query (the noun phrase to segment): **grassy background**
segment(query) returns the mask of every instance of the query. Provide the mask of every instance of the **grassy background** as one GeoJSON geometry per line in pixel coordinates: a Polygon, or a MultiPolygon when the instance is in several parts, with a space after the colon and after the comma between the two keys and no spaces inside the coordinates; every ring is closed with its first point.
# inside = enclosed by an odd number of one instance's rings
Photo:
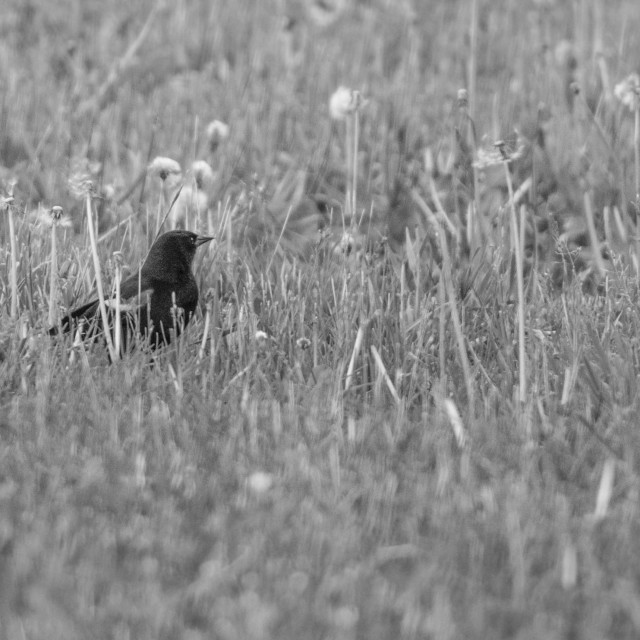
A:
{"type": "Polygon", "coordinates": [[[349,2],[319,23],[308,3],[265,0],[154,2],[8,0],[0,18],[0,178],[5,187],[14,176],[20,316],[10,318],[9,227],[3,212],[0,226],[0,638],[238,638],[637,638],[640,634],[640,547],[638,399],[638,275],[635,230],[633,116],[607,94],[605,69],[612,85],[628,74],[640,56],[640,25],[635,0],[555,2],[478,1],[477,48],[470,36],[472,2],[349,2]],[[88,174],[96,185],[101,258],[108,281],[113,271],[113,251],[122,251],[130,270],[144,257],[163,206],[159,183],[150,177],[117,202],[156,155],[173,157],[186,167],[195,159],[209,159],[216,174],[209,222],[219,239],[197,257],[195,268],[202,294],[202,310],[180,342],[150,363],[139,351],[109,366],[100,344],[71,349],[71,342],[44,337],[50,292],[50,231],[39,219],[36,206],[63,205],[72,226],[58,231],[59,286],[64,306],[86,299],[95,285],[82,203],[69,190],[69,178],[88,174]],[[521,223],[525,232],[526,400],[519,402],[516,268],[506,241],[508,198],[503,167],[480,172],[475,196],[470,188],[472,150],[454,136],[461,123],[456,98],[473,60],[478,73],[473,118],[481,146],[520,131],[526,157],[510,166],[515,189],[534,176],[521,223]],[[344,124],[329,118],[328,99],[340,84],[359,89],[368,101],[362,111],[358,166],[360,215],[344,219],[345,161],[344,124]],[[465,245],[447,234],[449,261],[432,222],[410,194],[437,208],[428,177],[465,245]],[[230,125],[230,137],[212,154],[203,131],[214,117],[230,125]],[[584,193],[589,194],[601,248],[586,236],[584,193]],[[337,203],[332,220],[302,193],[337,203]],[[464,213],[472,200],[483,222],[469,228],[464,213]],[[145,38],[131,58],[125,52],[142,32],[145,38]],[[236,321],[238,330],[225,339],[221,332],[236,321]],[[593,261],[602,248],[605,272],[593,261]]]}

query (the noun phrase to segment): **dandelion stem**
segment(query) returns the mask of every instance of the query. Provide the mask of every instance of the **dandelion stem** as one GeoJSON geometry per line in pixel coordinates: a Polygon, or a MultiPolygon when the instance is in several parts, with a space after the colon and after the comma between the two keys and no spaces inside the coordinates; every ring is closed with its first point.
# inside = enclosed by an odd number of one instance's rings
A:
{"type": "Polygon", "coordinates": [[[351,176],[352,180],[351,193],[352,202],[351,207],[352,214],[355,215],[356,211],[357,189],[358,159],[359,131],[359,110],[356,108],[353,114],[353,142],[352,165],[351,176]]]}
{"type": "Polygon", "coordinates": [[[198,365],[203,360],[205,353],[206,343],[210,336],[211,319],[213,304],[210,299],[206,304],[205,320],[204,324],[203,335],[198,353],[197,360],[198,365]]]}
{"type": "Polygon", "coordinates": [[[438,345],[440,377],[441,387],[440,391],[442,396],[446,396],[447,383],[446,380],[446,295],[443,272],[441,272],[438,284],[439,323],[439,340],[438,345]]]}
{"type": "Polygon", "coordinates": [[[100,312],[104,330],[105,339],[110,356],[113,361],[117,360],[120,353],[115,351],[109,326],[103,287],[102,282],[101,273],[92,211],[91,194],[87,191],[86,198],[86,210],[88,226],[96,279],[96,287],[98,295],[100,312]]]}
{"type": "Polygon", "coordinates": [[[121,308],[120,304],[121,292],[121,282],[122,270],[118,257],[115,260],[115,316],[114,339],[115,344],[114,347],[116,353],[121,354],[122,329],[121,324],[121,308]]]}
{"type": "MultiPolygon", "coordinates": [[[[636,100],[634,115],[634,147],[635,181],[635,203],[636,225],[635,244],[636,242],[636,265],[640,260],[640,103],[636,100]]],[[[636,266],[637,269],[640,274],[640,267],[636,266]]]]}
{"type": "MultiPolygon", "coordinates": [[[[522,260],[522,250],[515,206],[514,196],[512,183],[507,160],[503,161],[509,196],[509,207],[511,218],[510,222],[516,262],[516,274],[518,298],[518,306],[517,310],[518,320],[518,356],[519,378],[519,396],[520,402],[525,403],[527,394],[525,351],[525,324],[524,301],[523,267],[522,260]]],[[[521,212],[523,216],[525,212],[521,212]]]]}
{"type": "Polygon", "coordinates": [[[49,326],[53,326],[57,325],[57,292],[57,270],[57,225],[53,221],[51,228],[51,253],[50,276],[49,306],[48,321],[49,326]]]}
{"type": "Polygon", "coordinates": [[[470,51],[468,72],[469,100],[469,116],[473,121],[475,118],[476,87],[477,65],[478,33],[478,0],[471,0],[471,13],[470,36],[470,51]]]}
{"type": "Polygon", "coordinates": [[[10,239],[11,258],[10,269],[11,301],[10,314],[12,318],[16,318],[18,314],[18,296],[17,273],[17,245],[14,220],[13,215],[13,208],[12,204],[8,204],[9,231],[10,239]]]}
{"type": "Polygon", "coordinates": [[[351,194],[353,180],[352,176],[353,168],[353,161],[352,157],[354,145],[353,144],[353,120],[351,115],[348,115],[345,122],[346,132],[346,153],[347,175],[346,202],[345,213],[347,217],[354,213],[351,206],[352,202],[352,192],[351,194]]]}
{"type": "Polygon", "coordinates": [[[635,192],[636,208],[640,208],[640,103],[635,109],[634,113],[635,117],[634,144],[635,180],[635,192]]]}
{"type": "Polygon", "coordinates": [[[585,191],[584,198],[584,206],[586,222],[595,264],[596,264],[599,274],[603,277],[606,273],[606,267],[601,254],[600,244],[596,230],[593,212],[591,204],[590,194],[585,191]]]}

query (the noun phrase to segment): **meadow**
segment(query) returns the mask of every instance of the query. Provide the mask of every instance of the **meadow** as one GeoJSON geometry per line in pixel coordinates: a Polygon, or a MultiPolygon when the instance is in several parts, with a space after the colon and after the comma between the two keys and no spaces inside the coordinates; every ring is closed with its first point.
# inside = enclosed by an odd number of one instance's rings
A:
{"type": "Polygon", "coordinates": [[[640,637],[640,434],[638,422],[640,235],[640,80],[640,15],[635,0],[325,0],[139,0],[5,0],[0,25],[0,639],[241,639],[619,639],[640,637]],[[111,363],[104,345],[47,333],[66,310],[90,298],[96,286],[95,252],[107,294],[120,275],[135,272],[159,231],[182,225],[217,237],[195,257],[201,307],[184,334],[152,358],[141,346],[111,363]]]}

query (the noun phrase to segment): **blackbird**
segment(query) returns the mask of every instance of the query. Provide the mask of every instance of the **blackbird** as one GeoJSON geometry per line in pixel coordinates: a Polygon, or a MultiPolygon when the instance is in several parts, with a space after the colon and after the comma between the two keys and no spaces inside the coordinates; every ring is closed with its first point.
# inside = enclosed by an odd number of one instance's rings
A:
{"type": "MultiPolygon", "coordinates": [[[[133,334],[137,333],[144,339],[148,339],[150,347],[154,349],[170,342],[173,329],[178,335],[187,324],[195,311],[198,300],[197,284],[191,269],[197,247],[211,241],[212,237],[202,236],[183,230],[175,230],[163,234],[153,244],[146,259],[139,272],[122,281],[120,288],[121,299],[125,300],[147,293],[147,301],[133,309],[121,304],[122,346],[126,349],[133,334]]],[[[97,298],[73,310],[62,319],[60,327],[53,327],[49,331],[50,335],[58,334],[60,328],[66,333],[82,325],[83,337],[95,337],[102,333],[103,327],[97,298]]],[[[115,309],[112,300],[107,300],[109,323],[115,323],[115,309]]]]}

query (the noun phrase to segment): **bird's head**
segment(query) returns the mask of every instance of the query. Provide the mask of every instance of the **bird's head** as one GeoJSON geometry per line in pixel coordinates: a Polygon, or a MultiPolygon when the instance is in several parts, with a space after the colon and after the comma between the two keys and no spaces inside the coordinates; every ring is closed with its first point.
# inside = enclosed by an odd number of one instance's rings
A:
{"type": "Polygon", "coordinates": [[[145,275],[153,279],[168,282],[175,282],[190,272],[196,250],[200,246],[214,239],[208,236],[202,236],[186,230],[174,230],[163,234],[155,241],[150,250],[142,269],[145,275]]]}

